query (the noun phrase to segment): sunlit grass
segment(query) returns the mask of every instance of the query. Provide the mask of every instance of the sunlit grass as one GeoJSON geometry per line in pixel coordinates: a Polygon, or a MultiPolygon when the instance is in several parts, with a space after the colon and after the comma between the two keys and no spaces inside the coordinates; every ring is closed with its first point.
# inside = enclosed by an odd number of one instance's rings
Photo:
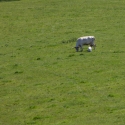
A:
{"type": "Polygon", "coordinates": [[[125,18],[124,13],[125,11],[124,6],[125,2],[123,0],[119,1],[106,1],[92,0],[94,1],[78,0],[59,1],[51,0],[52,1],[44,0],[41,1],[37,0],[34,1],[30,0],[22,0],[20,1],[0,2],[0,45],[0,125],[15,125],[19,124],[24,125],[30,124],[43,125],[96,125],[124,125],[125,122],[124,117],[125,113],[124,92],[124,84],[125,80],[124,76],[125,54],[124,46],[125,44],[124,40],[125,18]],[[87,52],[87,46],[85,46],[83,52],[75,52],[74,45],[75,47],[77,37],[86,36],[87,35],[94,35],[96,39],[97,48],[90,53],[87,52]]]}

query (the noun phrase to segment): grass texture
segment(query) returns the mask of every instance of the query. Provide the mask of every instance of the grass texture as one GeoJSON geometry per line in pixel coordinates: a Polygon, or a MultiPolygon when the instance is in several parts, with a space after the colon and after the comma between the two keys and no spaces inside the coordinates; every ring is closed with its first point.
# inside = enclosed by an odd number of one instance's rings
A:
{"type": "Polygon", "coordinates": [[[124,89],[125,85],[125,40],[124,42],[125,36],[124,32],[125,30],[125,0],[107,0],[47,0],[1,0],[0,3],[0,76],[0,125],[125,125],[125,93],[124,89]],[[75,46],[77,37],[86,36],[87,35],[95,35],[97,48],[91,52],[87,52],[87,46],[85,46],[83,52],[75,52],[75,49],[71,48],[75,46]]]}

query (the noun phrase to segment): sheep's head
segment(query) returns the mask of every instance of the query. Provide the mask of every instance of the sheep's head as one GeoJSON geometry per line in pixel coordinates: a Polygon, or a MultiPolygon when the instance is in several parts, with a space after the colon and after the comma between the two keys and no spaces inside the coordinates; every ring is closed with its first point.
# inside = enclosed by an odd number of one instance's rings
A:
{"type": "Polygon", "coordinates": [[[80,47],[73,47],[77,50],[75,51],[78,52],[79,48],[80,47]]]}

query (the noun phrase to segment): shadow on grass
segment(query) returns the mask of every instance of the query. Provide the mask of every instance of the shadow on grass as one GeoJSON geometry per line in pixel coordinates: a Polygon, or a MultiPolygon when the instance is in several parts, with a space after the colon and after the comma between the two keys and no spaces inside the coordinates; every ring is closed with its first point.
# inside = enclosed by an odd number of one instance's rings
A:
{"type": "Polygon", "coordinates": [[[17,1],[21,1],[19,0],[0,0],[0,2],[10,2],[17,1]]]}

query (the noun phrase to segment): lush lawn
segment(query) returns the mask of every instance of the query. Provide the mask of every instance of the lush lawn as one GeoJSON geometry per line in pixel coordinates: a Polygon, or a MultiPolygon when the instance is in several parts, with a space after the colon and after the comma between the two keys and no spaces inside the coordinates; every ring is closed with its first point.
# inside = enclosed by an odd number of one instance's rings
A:
{"type": "Polygon", "coordinates": [[[125,5],[125,0],[46,0],[13,0],[7,1],[1,0],[0,5],[0,125],[30,125],[34,124],[39,125],[124,125],[125,123],[125,54],[125,5]],[[83,52],[75,52],[75,49],[71,48],[75,46],[77,37],[86,36],[87,35],[94,35],[96,39],[97,48],[91,52],[87,52],[87,46],[85,46],[83,52]]]}

